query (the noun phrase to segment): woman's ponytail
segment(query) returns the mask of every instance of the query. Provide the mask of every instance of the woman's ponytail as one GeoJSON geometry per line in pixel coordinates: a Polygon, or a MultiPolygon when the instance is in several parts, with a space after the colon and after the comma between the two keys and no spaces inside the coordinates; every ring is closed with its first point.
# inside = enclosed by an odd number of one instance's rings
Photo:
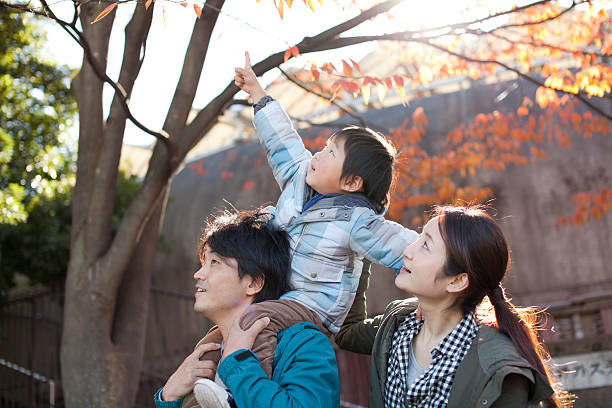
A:
{"type": "Polygon", "coordinates": [[[499,331],[509,337],[522,357],[547,380],[555,392],[547,401],[550,407],[562,407],[571,406],[573,395],[562,389],[560,383],[549,369],[550,356],[547,351],[538,334],[538,322],[542,313],[534,308],[518,308],[513,305],[506,295],[501,283],[487,295],[494,310],[496,325],[499,331]]]}
{"type": "Polygon", "coordinates": [[[507,297],[504,289],[501,284],[510,263],[509,247],[501,230],[495,221],[480,207],[436,207],[432,215],[440,217],[439,228],[446,247],[446,261],[443,271],[446,276],[454,276],[464,272],[468,275],[469,283],[468,287],[457,300],[464,313],[476,311],[478,320],[483,323],[491,323],[497,326],[498,330],[510,338],[520,355],[549,382],[555,392],[548,402],[551,407],[568,407],[572,405],[573,396],[562,389],[561,385],[552,374],[547,364],[550,358],[538,334],[537,327],[541,312],[533,308],[516,308],[507,297]]]}

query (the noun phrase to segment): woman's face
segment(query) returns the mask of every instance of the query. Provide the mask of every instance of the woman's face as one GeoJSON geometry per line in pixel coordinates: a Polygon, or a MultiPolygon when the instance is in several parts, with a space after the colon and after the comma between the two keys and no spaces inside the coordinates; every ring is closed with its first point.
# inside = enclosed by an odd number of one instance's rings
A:
{"type": "Polygon", "coordinates": [[[443,297],[447,294],[446,289],[449,279],[441,272],[446,260],[446,250],[445,245],[440,233],[439,227],[440,217],[435,217],[428,222],[424,227],[420,237],[413,243],[406,247],[403,253],[404,257],[400,273],[396,276],[395,283],[397,287],[414,295],[420,298],[438,298],[443,297]]]}

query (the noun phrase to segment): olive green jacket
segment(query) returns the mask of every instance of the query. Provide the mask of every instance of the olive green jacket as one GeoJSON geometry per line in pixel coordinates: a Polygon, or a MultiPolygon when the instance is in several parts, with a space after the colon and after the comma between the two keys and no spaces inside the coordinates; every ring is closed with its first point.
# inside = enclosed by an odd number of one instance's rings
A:
{"type": "MultiPolygon", "coordinates": [[[[451,408],[488,407],[501,408],[537,406],[538,402],[548,398],[553,391],[546,381],[517,351],[509,338],[490,326],[481,325],[466,355],[456,371],[447,407],[451,408]]],[[[368,319],[365,310],[365,292],[367,276],[361,282],[353,305],[339,332],[335,335],[335,341],[341,348],[363,354],[371,354],[369,408],[384,407],[384,391],[386,382],[388,361],[394,332],[408,314],[414,311],[418,305],[417,298],[395,301],[389,304],[384,314],[368,319]]]]}

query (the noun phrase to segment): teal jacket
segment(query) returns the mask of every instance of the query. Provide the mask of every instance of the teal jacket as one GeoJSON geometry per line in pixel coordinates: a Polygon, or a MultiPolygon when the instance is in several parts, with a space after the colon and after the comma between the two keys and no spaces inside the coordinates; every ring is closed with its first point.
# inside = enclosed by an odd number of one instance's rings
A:
{"type": "MultiPolygon", "coordinates": [[[[303,322],[295,325],[278,333],[278,342],[274,358],[272,380],[268,379],[253,353],[245,354],[244,350],[240,350],[225,358],[218,366],[218,375],[233,395],[237,406],[241,408],[290,408],[294,407],[309,408],[336,408],[340,406],[339,379],[335,354],[330,341],[320,330],[310,323],[303,322]]],[[[169,401],[159,401],[155,398],[156,408],[180,408],[183,400],[169,401]]]]}

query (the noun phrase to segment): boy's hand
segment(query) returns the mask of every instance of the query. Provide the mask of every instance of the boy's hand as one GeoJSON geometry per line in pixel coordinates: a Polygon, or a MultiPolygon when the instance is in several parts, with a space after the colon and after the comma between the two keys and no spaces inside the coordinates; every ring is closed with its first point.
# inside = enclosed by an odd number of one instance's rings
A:
{"type": "Polygon", "coordinates": [[[267,95],[259,83],[255,74],[252,69],[248,52],[245,52],[245,57],[246,59],[244,68],[235,67],[235,84],[250,95],[254,103],[258,102],[263,97],[267,95]]]}
{"type": "Polygon", "coordinates": [[[217,366],[215,362],[207,360],[201,361],[198,359],[206,352],[220,349],[222,345],[214,343],[204,343],[196,347],[193,353],[189,355],[167,381],[163,388],[162,395],[162,400],[167,401],[174,401],[192,391],[194,387],[195,381],[201,378],[205,378],[214,379],[217,366]]]}
{"type": "Polygon", "coordinates": [[[269,317],[258,318],[247,330],[243,330],[240,326],[241,317],[237,317],[232,326],[226,339],[224,339],[223,356],[221,357],[221,361],[226,357],[238,350],[245,349],[250,349],[253,345],[258,334],[267,327],[270,321],[269,317]]]}

